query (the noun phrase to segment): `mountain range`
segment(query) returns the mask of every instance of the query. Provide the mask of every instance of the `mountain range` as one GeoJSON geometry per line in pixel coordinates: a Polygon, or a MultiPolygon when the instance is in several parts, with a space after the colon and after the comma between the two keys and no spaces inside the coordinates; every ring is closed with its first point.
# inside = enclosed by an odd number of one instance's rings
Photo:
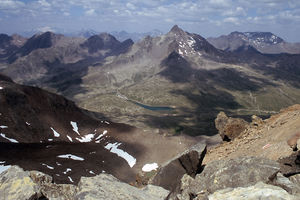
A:
{"type": "Polygon", "coordinates": [[[211,37],[207,39],[209,42],[217,48],[227,51],[237,51],[242,48],[246,46],[250,46],[254,48],[262,53],[271,54],[287,53],[294,54],[300,54],[300,43],[289,43],[285,41],[281,38],[275,35],[270,32],[239,32],[235,31],[227,35],[223,35],[219,37],[215,38],[211,37]]]}
{"type": "Polygon", "coordinates": [[[261,51],[264,45],[253,45],[258,37],[261,44],[272,46],[284,43],[282,39],[269,33],[242,33],[248,42],[229,48],[216,48],[211,40],[207,40],[199,35],[187,32],[175,25],[168,33],[154,37],[148,36],[135,43],[130,39],[120,42],[112,35],[104,33],[87,38],[79,37],[69,37],[49,32],[37,34],[24,41],[24,45],[14,46],[9,52],[4,45],[1,52],[7,52],[1,61],[1,73],[11,77],[15,82],[40,87],[62,95],[74,101],[78,106],[91,111],[103,113],[107,117],[116,122],[125,123],[146,130],[168,135],[180,134],[182,133],[195,136],[200,135],[212,135],[216,133],[213,121],[219,111],[225,111],[231,115],[246,118],[254,114],[265,116],[277,112],[283,107],[299,102],[300,96],[300,54],[266,54],[261,51]]]}
{"type": "MultiPolygon", "coordinates": [[[[30,37],[33,35],[42,33],[47,31],[52,32],[58,34],[62,34],[69,37],[79,37],[88,38],[95,35],[98,35],[105,32],[101,31],[99,31],[92,29],[82,29],[78,31],[74,31],[72,32],[57,28],[46,27],[44,28],[34,29],[29,31],[20,33],[20,35],[24,36],[25,37],[30,37]]],[[[154,29],[154,30],[146,32],[128,32],[123,30],[119,31],[115,31],[107,32],[112,35],[117,38],[116,39],[120,41],[124,41],[128,39],[132,39],[135,42],[142,39],[147,36],[155,37],[163,34],[163,32],[157,29],[154,29]]]]}

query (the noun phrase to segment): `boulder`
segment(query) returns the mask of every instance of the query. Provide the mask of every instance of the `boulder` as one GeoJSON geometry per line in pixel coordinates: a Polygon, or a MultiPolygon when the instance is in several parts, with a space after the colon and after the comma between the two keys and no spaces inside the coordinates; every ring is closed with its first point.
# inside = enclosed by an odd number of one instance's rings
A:
{"type": "Polygon", "coordinates": [[[288,177],[292,175],[299,174],[300,172],[300,151],[296,151],[298,152],[294,152],[289,156],[282,158],[281,158],[277,160],[280,164],[280,171],[283,175],[288,177]]]}
{"type": "Polygon", "coordinates": [[[300,188],[300,174],[297,174],[289,177],[290,181],[299,186],[300,188]]]}
{"type": "Polygon", "coordinates": [[[296,150],[300,149],[300,132],[298,132],[294,134],[287,142],[290,147],[295,151],[298,151],[296,150]]]}
{"type": "Polygon", "coordinates": [[[29,172],[25,171],[19,167],[17,166],[12,166],[7,170],[0,174],[0,200],[26,200],[37,199],[41,197],[43,197],[42,196],[39,190],[38,184],[34,183],[30,176],[29,172]]]}
{"type": "Polygon", "coordinates": [[[174,191],[180,185],[180,181],[184,174],[187,174],[193,177],[201,170],[201,166],[204,156],[206,153],[206,145],[201,143],[198,143],[192,147],[161,166],[157,171],[157,174],[150,181],[151,184],[163,187],[165,189],[174,191]]]}
{"type": "Polygon", "coordinates": [[[224,141],[228,141],[232,140],[240,135],[249,125],[249,123],[244,120],[239,118],[235,118],[227,117],[225,113],[224,112],[220,112],[215,120],[215,124],[216,128],[217,129],[219,134],[222,138],[224,141]]]}
{"type": "Polygon", "coordinates": [[[40,190],[44,197],[45,197],[50,200],[73,200],[76,192],[76,186],[75,186],[71,184],[45,184],[41,186],[40,190]]]}
{"type": "Polygon", "coordinates": [[[206,165],[203,171],[195,177],[194,181],[192,181],[189,187],[183,192],[187,192],[191,195],[195,195],[200,192],[204,192],[206,191],[210,194],[214,193],[215,191],[227,188],[246,187],[253,185],[260,181],[265,183],[275,176],[279,172],[280,166],[277,162],[267,159],[255,157],[240,157],[235,159],[227,160],[220,160],[214,161],[206,165]]]}
{"type": "Polygon", "coordinates": [[[142,189],[140,189],[119,181],[119,180],[111,175],[105,173],[92,177],[82,177],[78,185],[76,196],[73,198],[76,200],[97,200],[101,199],[112,200],[118,199],[119,200],[126,200],[130,199],[135,200],[158,200],[165,199],[170,192],[162,188],[156,186],[150,185],[142,189]]]}
{"type": "Polygon", "coordinates": [[[295,195],[299,195],[300,197],[300,184],[296,184],[293,182],[288,178],[284,176],[280,173],[278,173],[272,182],[273,185],[278,186],[282,188],[288,192],[289,193],[295,195]]]}
{"type": "Polygon", "coordinates": [[[264,124],[264,121],[259,117],[255,115],[252,115],[251,118],[252,120],[251,125],[254,126],[260,127],[261,126],[264,124]]]}
{"type": "Polygon", "coordinates": [[[75,194],[76,190],[76,186],[75,185],[67,184],[56,184],[52,183],[52,177],[41,172],[37,171],[30,171],[30,176],[34,183],[35,182],[39,187],[40,193],[45,197],[50,200],[69,200],[74,199],[75,194]]]}
{"type": "Polygon", "coordinates": [[[262,182],[259,182],[255,184],[255,185],[247,187],[228,188],[221,190],[219,190],[208,196],[208,200],[258,200],[256,199],[265,200],[296,200],[300,198],[292,195],[291,195],[283,189],[279,187],[271,185],[266,184],[262,182]]]}

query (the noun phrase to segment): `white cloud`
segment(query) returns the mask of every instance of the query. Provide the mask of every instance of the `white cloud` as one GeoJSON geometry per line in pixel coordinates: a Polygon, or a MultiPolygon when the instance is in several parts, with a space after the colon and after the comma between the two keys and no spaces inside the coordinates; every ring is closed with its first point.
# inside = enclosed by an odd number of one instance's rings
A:
{"type": "Polygon", "coordinates": [[[23,2],[15,0],[0,0],[0,11],[3,11],[9,13],[19,13],[21,8],[22,8],[26,5],[23,2]]]}
{"type": "Polygon", "coordinates": [[[231,5],[231,1],[229,0],[209,0],[209,4],[210,4],[216,7],[227,7],[231,5]]]}
{"type": "Polygon", "coordinates": [[[128,9],[135,10],[137,8],[131,3],[127,3],[126,6],[128,9]]]}
{"type": "Polygon", "coordinates": [[[54,32],[56,31],[52,28],[48,26],[44,26],[46,27],[40,27],[36,29],[36,30],[40,32],[44,32],[51,31],[49,32],[54,32]]]}
{"type": "Polygon", "coordinates": [[[38,0],[38,2],[41,6],[46,7],[51,7],[51,4],[49,3],[45,0],[38,0]]]}
{"type": "Polygon", "coordinates": [[[240,24],[239,19],[235,17],[227,17],[229,18],[225,18],[223,21],[225,22],[232,23],[237,25],[240,24]]]}
{"type": "Polygon", "coordinates": [[[96,14],[95,9],[90,9],[86,11],[85,10],[85,14],[88,16],[95,16],[96,14]]]}
{"type": "Polygon", "coordinates": [[[14,0],[0,0],[0,18],[3,19],[0,25],[0,29],[6,29],[8,22],[5,27],[3,21],[10,21],[14,20],[16,29],[26,26],[35,28],[39,27],[43,24],[47,26],[55,27],[59,26],[64,28],[68,26],[74,29],[77,27],[81,28],[86,26],[97,29],[98,27],[117,30],[122,28],[128,30],[127,28],[131,26],[134,31],[142,31],[146,29],[157,28],[165,29],[175,24],[179,24],[182,28],[189,27],[193,30],[204,31],[201,27],[208,26],[215,28],[216,32],[229,29],[236,30],[250,30],[248,29],[260,30],[260,27],[266,27],[271,24],[278,28],[290,24],[300,27],[300,0],[198,0],[183,0],[179,1],[161,0],[91,0],[32,0],[28,1],[14,0]],[[99,17],[101,17],[101,22],[99,22],[99,17]]]}
{"type": "Polygon", "coordinates": [[[68,12],[63,12],[63,15],[66,16],[70,16],[70,13],[68,12]]]}

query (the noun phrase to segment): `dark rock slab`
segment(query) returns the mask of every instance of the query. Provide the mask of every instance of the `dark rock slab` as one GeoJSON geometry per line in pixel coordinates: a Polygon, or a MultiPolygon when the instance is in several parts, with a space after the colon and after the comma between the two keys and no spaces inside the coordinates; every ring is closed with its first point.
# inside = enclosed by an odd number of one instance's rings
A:
{"type": "Polygon", "coordinates": [[[176,157],[168,162],[158,169],[157,173],[152,179],[149,183],[160,186],[168,190],[172,190],[173,191],[179,186],[180,182],[180,180],[184,174],[187,174],[191,176],[195,176],[201,169],[202,159],[203,161],[204,156],[206,153],[206,145],[201,143],[199,143],[176,157]]]}
{"type": "Polygon", "coordinates": [[[122,200],[126,200],[130,199],[135,200],[159,200],[164,199],[169,195],[169,191],[157,186],[149,185],[143,189],[139,189],[125,183],[121,182],[117,179],[111,175],[107,174],[101,174],[94,177],[82,177],[78,185],[77,193],[74,199],[77,200],[96,200],[100,199],[113,200],[117,199],[122,200]]]}
{"type": "Polygon", "coordinates": [[[283,189],[279,187],[263,183],[264,182],[259,182],[253,186],[245,187],[232,188],[228,188],[221,190],[219,190],[208,196],[208,200],[223,200],[227,199],[234,200],[287,200],[295,200],[299,199],[298,197],[294,195],[290,195],[288,192],[283,189]]]}
{"type": "Polygon", "coordinates": [[[187,189],[189,194],[196,194],[203,191],[207,190],[210,194],[218,190],[227,188],[246,187],[253,185],[260,181],[266,183],[272,179],[276,176],[280,169],[279,163],[271,160],[262,158],[254,157],[241,157],[236,159],[226,160],[222,160],[214,161],[206,165],[202,173],[197,175],[190,185],[191,186],[187,189]]]}

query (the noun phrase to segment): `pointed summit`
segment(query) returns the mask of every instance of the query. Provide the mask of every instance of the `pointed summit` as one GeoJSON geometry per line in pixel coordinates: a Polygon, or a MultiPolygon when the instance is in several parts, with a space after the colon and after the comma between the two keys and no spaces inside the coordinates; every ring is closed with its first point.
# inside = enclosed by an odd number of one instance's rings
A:
{"type": "Polygon", "coordinates": [[[179,29],[178,25],[174,25],[170,31],[169,33],[184,33],[184,32],[180,27],[179,29]]]}

